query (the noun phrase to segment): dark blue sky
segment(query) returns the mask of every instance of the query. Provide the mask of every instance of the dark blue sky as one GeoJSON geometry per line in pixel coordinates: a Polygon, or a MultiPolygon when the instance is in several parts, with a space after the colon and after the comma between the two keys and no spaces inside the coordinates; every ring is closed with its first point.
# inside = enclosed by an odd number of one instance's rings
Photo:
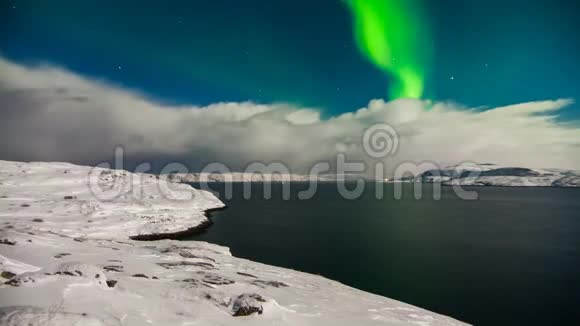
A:
{"type": "MultiPolygon", "coordinates": [[[[112,1],[58,0],[52,1],[0,0],[0,54],[18,62],[47,62],[66,67],[75,72],[141,91],[151,97],[170,103],[207,104],[220,101],[286,102],[322,108],[327,115],[356,110],[373,98],[385,98],[389,87],[387,77],[360,54],[354,42],[350,12],[342,2],[334,0],[298,1],[217,0],[213,1],[112,1]]],[[[434,48],[432,73],[425,87],[436,100],[451,100],[470,106],[496,106],[543,99],[568,98],[580,99],[580,44],[578,34],[580,30],[580,1],[518,0],[465,1],[461,0],[433,0],[424,2],[434,48]]],[[[580,117],[575,104],[564,114],[568,117],[580,117]]]]}

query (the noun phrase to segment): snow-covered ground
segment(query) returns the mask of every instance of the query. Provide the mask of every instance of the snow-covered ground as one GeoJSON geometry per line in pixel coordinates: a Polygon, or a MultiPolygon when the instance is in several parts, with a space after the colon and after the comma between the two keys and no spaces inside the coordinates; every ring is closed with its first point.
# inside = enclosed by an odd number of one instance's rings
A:
{"type": "Polygon", "coordinates": [[[149,237],[160,238],[194,230],[208,224],[204,211],[224,206],[215,196],[183,184],[173,184],[149,175],[84,167],[63,163],[25,163],[0,161],[0,273],[0,325],[334,325],[465,325],[459,321],[390,299],[360,291],[321,277],[232,257],[227,248],[203,242],[166,240],[138,241],[132,239],[149,237]]]}

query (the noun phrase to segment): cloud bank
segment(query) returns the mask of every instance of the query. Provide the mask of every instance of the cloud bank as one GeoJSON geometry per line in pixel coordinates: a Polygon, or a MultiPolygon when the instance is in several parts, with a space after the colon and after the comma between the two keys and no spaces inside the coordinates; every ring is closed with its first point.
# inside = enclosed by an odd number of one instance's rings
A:
{"type": "Polygon", "coordinates": [[[384,159],[389,167],[404,161],[432,161],[444,165],[467,161],[488,162],[511,166],[542,167],[580,169],[580,129],[578,125],[558,122],[558,111],[573,103],[566,99],[524,103],[482,111],[463,107],[452,103],[434,103],[417,100],[399,100],[388,102],[379,99],[371,100],[366,107],[328,119],[321,119],[319,110],[280,104],[265,105],[250,102],[236,103],[218,103],[204,107],[167,105],[147,98],[139,93],[96,80],[92,80],[53,66],[24,66],[0,58],[0,159],[15,160],[69,161],[75,163],[94,164],[111,158],[116,145],[125,146],[130,161],[151,160],[155,163],[176,159],[196,169],[210,162],[221,162],[238,171],[252,161],[286,163],[294,173],[306,172],[317,161],[333,161],[337,153],[344,152],[348,160],[372,161],[362,150],[361,141],[364,130],[376,123],[387,123],[397,130],[399,138],[398,152],[384,159]]]}

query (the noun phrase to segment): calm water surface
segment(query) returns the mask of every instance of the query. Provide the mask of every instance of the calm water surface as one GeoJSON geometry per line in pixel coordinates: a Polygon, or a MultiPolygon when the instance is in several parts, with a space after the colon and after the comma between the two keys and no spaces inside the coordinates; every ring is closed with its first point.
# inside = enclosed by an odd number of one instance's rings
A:
{"type": "MultiPolygon", "coordinates": [[[[411,185],[406,185],[402,200],[393,200],[393,184],[384,184],[385,198],[377,200],[371,187],[357,200],[343,200],[334,184],[321,184],[315,197],[309,200],[298,200],[296,192],[306,188],[306,184],[292,183],[292,200],[282,200],[282,184],[273,184],[272,198],[267,200],[262,197],[263,184],[252,184],[253,198],[245,201],[242,195],[243,183],[234,183],[233,199],[222,199],[229,208],[213,214],[214,225],[205,233],[192,238],[230,247],[233,255],[260,262],[322,275],[360,289],[399,300],[478,325],[580,325],[580,189],[476,187],[480,198],[475,201],[463,201],[454,196],[451,188],[443,187],[442,200],[433,200],[429,186],[422,200],[414,200],[411,185]]],[[[225,184],[211,185],[219,193],[223,194],[225,184]]]]}

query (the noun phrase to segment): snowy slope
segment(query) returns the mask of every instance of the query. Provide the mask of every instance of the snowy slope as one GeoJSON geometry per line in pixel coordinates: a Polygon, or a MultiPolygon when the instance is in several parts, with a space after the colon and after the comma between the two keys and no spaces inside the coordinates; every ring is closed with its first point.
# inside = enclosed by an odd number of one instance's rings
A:
{"type": "Polygon", "coordinates": [[[203,211],[223,206],[212,194],[192,189],[187,185],[170,184],[172,191],[166,192],[167,184],[153,176],[101,169],[92,174],[89,168],[60,163],[21,163],[0,161],[0,268],[3,283],[0,287],[0,325],[331,325],[465,325],[458,321],[393,300],[360,291],[321,277],[232,257],[227,248],[202,242],[165,240],[151,241],[131,240],[137,235],[163,237],[201,227],[208,222],[203,211]],[[121,189],[118,196],[99,201],[109,192],[91,192],[86,183],[90,176],[95,177],[103,189],[121,189]]]}

